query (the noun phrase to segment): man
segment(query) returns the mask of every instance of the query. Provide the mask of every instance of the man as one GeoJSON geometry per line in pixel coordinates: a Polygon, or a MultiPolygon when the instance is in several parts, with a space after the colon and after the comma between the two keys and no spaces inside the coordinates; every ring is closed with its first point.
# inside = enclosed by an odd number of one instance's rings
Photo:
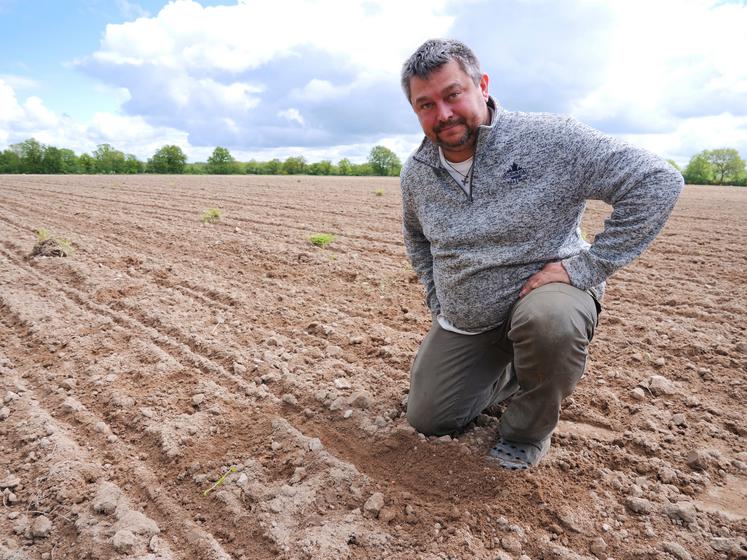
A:
{"type": "Polygon", "coordinates": [[[401,83],[427,137],[404,165],[401,176],[405,246],[412,265],[426,289],[428,305],[435,319],[413,363],[407,413],[409,423],[424,434],[441,435],[460,431],[486,407],[512,397],[500,422],[500,436],[490,455],[497,464],[508,469],[523,469],[536,465],[549,449],[551,435],[558,423],[561,400],[572,392],[584,371],[588,347],[596,327],[605,280],[616,270],[639,256],[661,230],[682,188],[682,177],[674,168],[654,155],[604,135],[565,116],[507,112],[488,94],[488,80],[471,50],[459,41],[431,40],[423,44],[404,64],[401,83]],[[602,200],[613,206],[613,213],[591,245],[582,238],[580,223],[587,199],[602,200]]]}

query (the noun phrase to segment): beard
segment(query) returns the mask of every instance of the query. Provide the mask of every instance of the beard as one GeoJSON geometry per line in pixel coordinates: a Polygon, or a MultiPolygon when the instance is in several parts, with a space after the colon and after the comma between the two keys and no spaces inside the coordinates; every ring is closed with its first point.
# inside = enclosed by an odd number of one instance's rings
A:
{"type": "Polygon", "coordinates": [[[459,148],[475,140],[477,129],[469,126],[464,118],[460,118],[444,122],[438,125],[433,128],[437,142],[437,144],[443,148],[459,148]],[[463,135],[456,140],[448,141],[442,139],[439,133],[443,131],[446,128],[455,125],[463,125],[466,129],[463,135]]]}

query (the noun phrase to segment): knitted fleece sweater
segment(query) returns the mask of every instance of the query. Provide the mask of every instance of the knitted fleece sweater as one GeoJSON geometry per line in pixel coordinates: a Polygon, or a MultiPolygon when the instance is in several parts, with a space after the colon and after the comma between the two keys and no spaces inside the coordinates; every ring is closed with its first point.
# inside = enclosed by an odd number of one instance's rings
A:
{"type": "Polygon", "coordinates": [[[670,164],[649,152],[603,134],[568,117],[550,114],[507,112],[491,98],[492,122],[479,128],[474,159],[471,194],[467,195],[440,163],[438,149],[427,137],[401,168],[404,243],[415,272],[425,286],[427,303],[432,313],[442,315],[458,329],[477,333],[504,323],[525,281],[549,262],[562,262],[573,286],[583,290],[593,289],[601,297],[607,277],[639,256],[663,227],[683,186],[683,178],[670,164]],[[588,199],[602,200],[614,208],[603,229],[591,245],[582,239],[580,223],[588,199]]]}

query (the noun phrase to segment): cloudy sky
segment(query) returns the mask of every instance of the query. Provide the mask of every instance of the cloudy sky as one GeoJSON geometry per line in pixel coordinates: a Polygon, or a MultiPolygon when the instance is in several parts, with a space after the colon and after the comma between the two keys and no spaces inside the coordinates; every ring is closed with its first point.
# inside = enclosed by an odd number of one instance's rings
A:
{"type": "Polygon", "coordinates": [[[581,121],[683,163],[703,148],[734,147],[747,157],[747,5],[746,1],[684,0],[317,0],[174,0],[170,2],[151,0],[0,0],[0,149],[33,136],[44,143],[88,153],[102,142],[145,159],[163,144],[179,144],[193,161],[204,161],[216,145],[226,146],[241,160],[303,155],[310,161],[346,158],[362,162],[373,144],[385,144],[404,158],[420,141],[419,125],[400,89],[398,76],[403,60],[427,38],[454,37],[471,44],[491,80],[491,92],[508,110],[570,113],[581,121]]]}

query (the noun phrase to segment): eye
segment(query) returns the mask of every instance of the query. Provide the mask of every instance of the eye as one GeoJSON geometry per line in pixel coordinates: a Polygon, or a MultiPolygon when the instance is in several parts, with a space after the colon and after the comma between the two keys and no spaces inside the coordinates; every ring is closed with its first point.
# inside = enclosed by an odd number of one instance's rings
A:
{"type": "Polygon", "coordinates": [[[428,110],[430,109],[435,105],[431,102],[425,102],[427,103],[422,103],[420,106],[421,110],[428,110]]]}
{"type": "Polygon", "coordinates": [[[452,100],[456,99],[459,95],[460,92],[454,92],[450,94],[449,93],[448,98],[452,100]]]}

